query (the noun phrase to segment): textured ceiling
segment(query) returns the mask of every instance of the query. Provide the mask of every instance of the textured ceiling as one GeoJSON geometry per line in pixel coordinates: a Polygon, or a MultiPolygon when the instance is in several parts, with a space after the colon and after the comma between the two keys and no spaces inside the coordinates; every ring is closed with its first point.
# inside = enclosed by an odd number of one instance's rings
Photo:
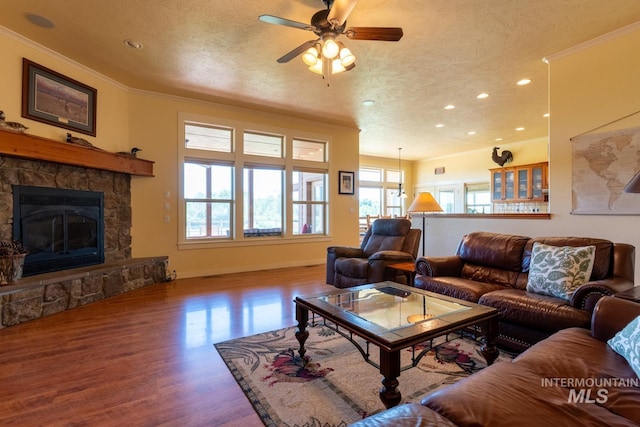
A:
{"type": "Polygon", "coordinates": [[[223,1],[219,0],[23,0],[2,2],[1,25],[130,87],[291,114],[306,118],[321,117],[329,122],[359,127],[361,154],[394,157],[401,146],[403,159],[423,159],[497,145],[496,137],[507,143],[547,136],[547,67],[542,58],[640,20],[640,0],[360,0],[350,15],[346,26],[401,26],[405,36],[398,42],[358,41],[341,38],[357,58],[355,70],[332,77],[328,88],[320,76],[309,72],[298,57],[286,64],[277,64],[276,59],[307,40],[316,39],[312,32],[259,22],[259,14],[268,14],[307,23],[314,12],[325,7],[320,0],[223,1]],[[53,29],[40,28],[24,18],[27,12],[43,16],[56,23],[53,29]],[[132,39],[145,44],[142,50],[134,50],[124,46],[123,39],[132,39]],[[525,77],[532,79],[532,84],[520,87],[514,83],[525,77]],[[491,94],[485,101],[475,98],[482,91],[491,94]],[[370,108],[361,104],[368,98],[376,101],[370,108]],[[455,104],[455,110],[443,110],[446,104],[455,104]]]}

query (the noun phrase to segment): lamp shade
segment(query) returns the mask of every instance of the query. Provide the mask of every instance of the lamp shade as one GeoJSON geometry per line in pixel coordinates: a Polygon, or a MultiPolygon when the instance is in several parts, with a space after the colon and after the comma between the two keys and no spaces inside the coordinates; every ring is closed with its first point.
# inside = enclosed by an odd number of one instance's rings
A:
{"type": "Polygon", "coordinates": [[[407,212],[419,213],[436,212],[443,212],[443,210],[437,202],[429,192],[420,192],[416,197],[410,206],[407,210],[407,212]]]}
{"type": "Polygon", "coordinates": [[[623,191],[626,193],[640,193],[640,172],[639,172],[628,182],[623,191]]]}

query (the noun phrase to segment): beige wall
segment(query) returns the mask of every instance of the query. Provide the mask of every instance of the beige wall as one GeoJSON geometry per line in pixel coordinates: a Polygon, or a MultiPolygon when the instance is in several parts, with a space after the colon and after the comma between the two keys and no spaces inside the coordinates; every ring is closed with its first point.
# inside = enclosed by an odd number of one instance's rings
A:
{"type": "Polygon", "coordinates": [[[324,263],[328,245],[358,245],[358,208],[357,195],[338,195],[337,180],[339,170],[358,171],[359,129],[334,126],[317,121],[306,121],[273,114],[139,91],[128,88],[0,27],[0,43],[3,47],[3,60],[0,66],[4,82],[0,87],[0,99],[8,120],[21,122],[29,127],[28,133],[62,141],[67,134],[64,129],[20,118],[21,103],[22,57],[27,58],[97,89],[97,137],[78,134],[98,147],[112,152],[128,150],[133,146],[142,147],[141,158],[155,161],[153,178],[132,177],[133,237],[132,249],[134,257],[169,255],[170,269],[175,269],[179,277],[185,277],[324,263]],[[178,112],[199,114],[267,124],[271,126],[329,135],[332,141],[329,148],[330,164],[330,213],[329,236],[322,237],[306,236],[286,241],[272,241],[267,245],[251,242],[245,245],[219,248],[179,250],[177,246],[178,237],[178,112]],[[170,222],[165,222],[165,215],[170,216],[170,222]]]}
{"type": "MultiPolygon", "coordinates": [[[[568,235],[598,237],[636,245],[636,283],[640,283],[640,271],[638,257],[640,253],[640,218],[636,216],[585,216],[571,215],[571,137],[630,114],[639,110],[640,90],[640,56],[637,51],[640,44],[640,24],[600,39],[550,57],[550,131],[549,135],[550,155],[550,200],[551,220],[531,220],[449,219],[444,218],[428,219],[426,254],[441,255],[453,253],[460,238],[465,233],[478,230],[524,234],[529,236],[568,235]]],[[[601,131],[640,125],[640,113],[601,131]]]]}

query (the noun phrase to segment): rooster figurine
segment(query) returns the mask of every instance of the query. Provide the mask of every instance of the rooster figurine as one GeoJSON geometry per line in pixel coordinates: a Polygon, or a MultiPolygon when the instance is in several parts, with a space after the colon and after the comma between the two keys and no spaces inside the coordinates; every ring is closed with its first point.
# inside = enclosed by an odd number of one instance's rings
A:
{"type": "Polygon", "coordinates": [[[497,151],[500,147],[494,147],[493,149],[492,156],[492,160],[496,163],[500,165],[501,167],[510,162],[513,161],[513,154],[508,150],[503,150],[502,154],[498,155],[497,151]]]}

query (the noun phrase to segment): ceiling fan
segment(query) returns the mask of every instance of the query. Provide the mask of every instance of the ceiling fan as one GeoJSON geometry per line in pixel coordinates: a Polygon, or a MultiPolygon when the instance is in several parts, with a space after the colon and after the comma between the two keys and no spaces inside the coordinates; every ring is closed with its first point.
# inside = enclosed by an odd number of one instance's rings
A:
{"type": "Polygon", "coordinates": [[[303,23],[271,15],[263,15],[259,16],[260,21],[310,31],[316,34],[318,38],[304,43],[277,59],[277,63],[286,63],[304,53],[302,59],[308,65],[310,70],[326,77],[331,74],[352,69],[355,65],[355,58],[344,44],[336,41],[336,38],[344,34],[347,38],[354,40],[399,41],[403,35],[402,27],[356,27],[346,28],[346,20],[356,4],[356,0],[322,0],[327,8],[317,12],[312,16],[310,24],[303,23]]]}

